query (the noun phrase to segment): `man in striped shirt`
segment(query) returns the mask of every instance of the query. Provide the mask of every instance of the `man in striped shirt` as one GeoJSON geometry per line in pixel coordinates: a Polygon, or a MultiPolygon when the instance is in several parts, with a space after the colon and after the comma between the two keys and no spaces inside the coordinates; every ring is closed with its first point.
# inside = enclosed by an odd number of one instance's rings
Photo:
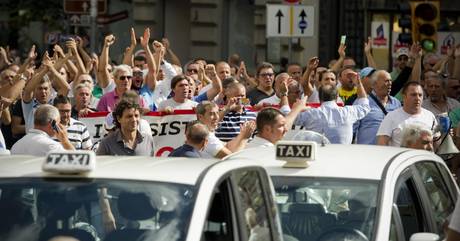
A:
{"type": "Polygon", "coordinates": [[[228,142],[237,136],[241,131],[240,127],[247,121],[256,121],[256,113],[246,109],[244,106],[249,105],[249,101],[246,97],[246,92],[245,88],[242,84],[238,83],[233,83],[228,86],[226,90],[225,97],[226,105],[220,113],[221,119],[219,126],[215,131],[215,135],[222,141],[228,142]]]}
{"type": "Polygon", "coordinates": [[[70,99],[66,96],[58,95],[54,100],[54,106],[59,110],[60,116],[60,122],[66,129],[68,138],[70,142],[75,148],[77,150],[88,150],[92,147],[92,143],[91,138],[86,126],[81,122],[71,118],[71,111],[72,105],[71,107],[70,99]]]}

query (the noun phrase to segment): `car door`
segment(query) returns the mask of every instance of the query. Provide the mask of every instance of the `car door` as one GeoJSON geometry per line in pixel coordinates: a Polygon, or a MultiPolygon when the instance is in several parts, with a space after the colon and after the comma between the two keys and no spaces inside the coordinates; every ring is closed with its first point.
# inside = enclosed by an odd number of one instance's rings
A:
{"type": "Polygon", "coordinates": [[[214,189],[201,240],[208,240],[231,241],[235,240],[248,241],[260,241],[264,240],[271,241],[280,241],[279,223],[273,199],[268,182],[268,177],[262,168],[244,168],[231,171],[225,176],[214,189]]]}
{"type": "Polygon", "coordinates": [[[417,182],[414,176],[414,169],[408,166],[400,175],[397,180],[394,191],[394,195],[392,212],[392,216],[389,241],[400,241],[409,240],[412,234],[422,232],[427,232],[430,230],[429,219],[424,211],[424,205],[422,201],[422,195],[417,187],[417,182]]]}
{"type": "Polygon", "coordinates": [[[429,205],[429,210],[429,215],[435,223],[435,228],[433,231],[444,238],[443,226],[445,223],[448,217],[453,211],[455,207],[457,193],[452,179],[448,176],[446,176],[446,167],[438,163],[431,161],[424,161],[414,164],[421,185],[418,186],[422,189],[421,192],[426,192],[428,198],[421,200],[429,205]]]}
{"type": "Polygon", "coordinates": [[[265,171],[261,168],[257,168],[255,169],[241,169],[233,172],[232,178],[235,194],[235,201],[238,217],[240,221],[240,230],[241,240],[258,241],[280,241],[280,233],[279,218],[277,215],[276,208],[272,194],[270,190],[269,181],[265,171]]]}

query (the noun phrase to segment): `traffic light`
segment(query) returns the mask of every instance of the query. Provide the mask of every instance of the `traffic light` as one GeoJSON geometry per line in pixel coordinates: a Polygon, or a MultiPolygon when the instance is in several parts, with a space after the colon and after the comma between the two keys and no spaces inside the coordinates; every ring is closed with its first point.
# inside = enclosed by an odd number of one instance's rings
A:
{"type": "Polygon", "coordinates": [[[436,52],[437,46],[437,27],[440,18],[439,1],[410,1],[411,8],[412,30],[412,37],[413,41],[418,41],[426,52],[436,52]]]}

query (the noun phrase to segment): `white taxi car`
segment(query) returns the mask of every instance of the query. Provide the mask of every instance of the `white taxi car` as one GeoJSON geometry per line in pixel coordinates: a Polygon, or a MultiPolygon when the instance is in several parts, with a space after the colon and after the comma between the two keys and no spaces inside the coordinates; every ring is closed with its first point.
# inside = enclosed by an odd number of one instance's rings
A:
{"type": "Polygon", "coordinates": [[[266,167],[275,187],[277,204],[281,213],[281,220],[284,233],[295,237],[300,241],[350,240],[363,241],[382,241],[437,240],[444,237],[443,224],[453,211],[459,192],[457,185],[442,159],[432,153],[425,151],[379,146],[351,145],[318,145],[314,142],[282,141],[275,147],[260,147],[247,149],[229,156],[227,160],[237,160],[246,159],[252,163],[260,163],[266,167]]]}
{"type": "Polygon", "coordinates": [[[59,236],[73,237],[80,241],[141,241],[166,240],[170,241],[227,240],[282,240],[280,226],[270,180],[266,172],[262,167],[242,161],[229,162],[213,160],[174,158],[163,158],[155,159],[142,157],[100,156],[96,158],[92,152],[65,152],[61,153],[50,153],[47,158],[24,156],[0,156],[0,240],[5,241],[47,241],[59,236]]]}

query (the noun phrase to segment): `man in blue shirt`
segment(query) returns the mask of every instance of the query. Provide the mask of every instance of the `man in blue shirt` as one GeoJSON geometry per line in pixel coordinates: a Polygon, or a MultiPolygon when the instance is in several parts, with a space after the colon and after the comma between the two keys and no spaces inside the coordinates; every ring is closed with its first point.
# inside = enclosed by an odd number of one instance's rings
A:
{"type": "Polygon", "coordinates": [[[295,121],[295,125],[304,126],[307,130],[311,130],[325,135],[329,139],[331,143],[344,144],[351,144],[353,135],[353,124],[357,121],[365,117],[370,110],[369,101],[361,81],[357,73],[355,73],[352,79],[357,87],[357,91],[358,99],[356,100],[357,104],[343,107],[339,107],[336,102],[338,93],[336,87],[332,85],[321,85],[318,92],[321,104],[320,108],[310,109],[299,114],[295,121]]]}
{"type": "MultiPolygon", "coordinates": [[[[390,95],[392,83],[390,74],[384,70],[379,70],[374,73],[370,79],[372,90],[368,97],[370,109],[370,112],[362,119],[355,123],[354,127],[356,138],[356,144],[376,144],[376,133],[382,121],[387,113],[401,107],[400,101],[390,95]]],[[[356,106],[359,103],[355,102],[356,106]]]]}
{"type": "Polygon", "coordinates": [[[203,157],[201,153],[207,145],[208,141],[209,130],[205,125],[198,121],[194,121],[189,123],[186,127],[186,139],[185,144],[179,147],[174,150],[168,155],[171,157],[187,157],[198,158],[203,157]]]}

